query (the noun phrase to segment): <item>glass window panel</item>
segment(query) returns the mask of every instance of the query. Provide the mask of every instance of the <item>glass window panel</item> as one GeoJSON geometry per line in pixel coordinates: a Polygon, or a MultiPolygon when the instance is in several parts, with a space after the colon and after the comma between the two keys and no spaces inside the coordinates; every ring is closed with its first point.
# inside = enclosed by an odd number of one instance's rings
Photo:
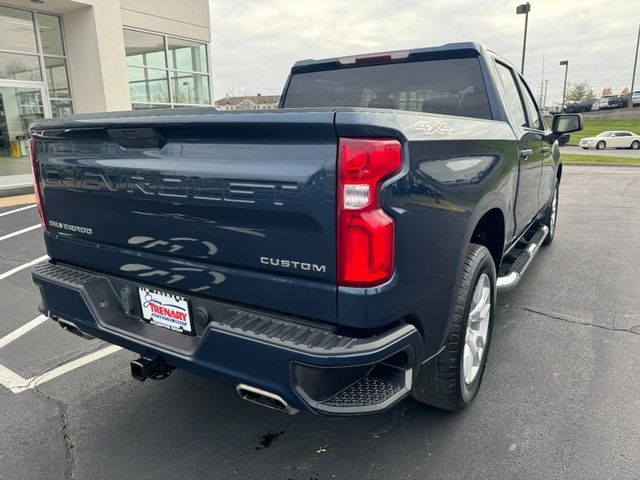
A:
{"type": "Polygon", "coordinates": [[[69,87],[66,63],[65,59],[45,57],[44,59],[45,67],[45,72],[48,84],[50,97],[56,98],[70,98],[70,91],[69,87]]]}
{"type": "Polygon", "coordinates": [[[125,47],[127,59],[127,64],[133,66],[145,66],[155,68],[166,68],[166,62],[163,36],[130,30],[125,29],[124,33],[125,47]]]}
{"type": "Polygon", "coordinates": [[[131,99],[132,103],[141,102],[169,102],[169,94],[167,72],[163,70],[157,70],[145,68],[133,67],[128,67],[129,85],[131,99]]]}
{"type": "Polygon", "coordinates": [[[205,45],[200,43],[168,37],[169,68],[180,70],[208,73],[208,67],[206,55],[206,49],[205,45]]]}
{"type": "Polygon", "coordinates": [[[0,52],[0,79],[9,79],[31,81],[42,81],[40,69],[39,61],[37,56],[3,53],[0,52]]]}
{"type": "Polygon", "coordinates": [[[8,7],[0,6],[0,49],[30,52],[37,52],[34,26],[31,12],[8,7]]]}
{"type": "Polygon", "coordinates": [[[29,162],[6,163],[2,157],[11,156],[21,156],[26,157],[28,153],[25,141],[29,125],[35,120],[44,118],[44,112],[41,92],[40,88],[0,86],[0,161],[3,165],[4,174],[18,174],[29,173],[29,162]]]}
{"type": "Polygon", "coordinates": [[[41,47],[44,54],[60,55],[64,55],[64,51],[60,18],[57,16],[37,13],[37,17],[41,43],[41,47]]]}
{"type": "Polygon", "coordinates": [[[480,118],[491,118],[488,98],[478,58],[449,58],[443,59],[389,64],[365,65],[354,68],[302,73],[292,75],[284,102],[284,107],[360,107],[397,109],[480,118]]]}
{"type": "Polygon", "coordinates": [[[205,75],[177,72],[172,72],[173,98],[173,102],[181,104],[210,104],[209,77],[205,75]]]}
{"type": "Polygon", "coordinates": [[[523,105],[511,69],[500,63],[496,63],[496,68],[498,73],[506,95],[507,105],[512,113],[513,119],[516,123],[522,126],[527,126],[527,120],[524,111],[523,105]]]}
{"type": "Polygon", "coordinates": [[[73,113],[73,109],[71,100],[51,100],[51,104],[52,116],[55,118],[60,118],[65,117],[73,113]]]}
{"type": "Polygon", "coordinates": [[[528,113],[529,118],[528,127],[538,130],[544,130],[542,119],[537,106],[534,99],[529,90],[525,85],[524,82],[520,76],[518,76],[518,83],[523,96],[524,100],[525,107],[528,113]]]}

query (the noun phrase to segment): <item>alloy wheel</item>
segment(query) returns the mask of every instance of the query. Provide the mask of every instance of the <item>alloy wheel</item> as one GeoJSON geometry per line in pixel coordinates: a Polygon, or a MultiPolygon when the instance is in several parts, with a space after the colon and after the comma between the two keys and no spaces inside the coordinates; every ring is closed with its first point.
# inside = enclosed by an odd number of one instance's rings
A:
{"type": "Polygon", "coordinates": [[[473,295],[467,321],[467,325],[462,363],[464,380],[467,385],[473,384],[481,368],[487,344],[487,337],[491,312],[491,285],[489,277],[485,272],[478,279],[473,295]]]}

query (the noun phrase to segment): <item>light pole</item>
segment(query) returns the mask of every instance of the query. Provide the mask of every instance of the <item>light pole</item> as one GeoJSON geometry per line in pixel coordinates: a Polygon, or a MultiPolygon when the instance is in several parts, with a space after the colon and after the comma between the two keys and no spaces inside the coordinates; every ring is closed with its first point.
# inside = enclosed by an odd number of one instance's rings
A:
{"type": "Polygon", "coordinates": [[[518,5],[516,9],[516,14],[525,14],[525,20],[524,35],[522,56],[521,73],[523,76],[524,74],[525,55],[526,49],[527,32],[528,22],[528,17],[530,9],[530,3],[528,2],[525,4],[518,5]]]}
{"type": "Polygon", "coordinates": [[[549,79],[545,80],[544,93],[542,104],[544,109],[546,106],[546,101],[547,95],[548,85],[549,79]]]}
{"type": "Polygon", "coordinates": [[[635,54],[634,61],[633,73],[631,85],[631,89],[629,103],[629,108],[633,110],[633,97],[635,85],[635,81],[636,71],[638,56],[638,52],[640,44],[640,27],[639,25],[638,35],[635,54]]]}
{"type": "Polygon", "coordinates": [[[566,92],[567,78],[569,61],[568,60],[564,60],[559,62],[560,67],[561,66],[565,65],[565,73],[564,80],[563,95],[562,99],[561,114],[564,110],[565,100],[566,96],[566,92]]]}

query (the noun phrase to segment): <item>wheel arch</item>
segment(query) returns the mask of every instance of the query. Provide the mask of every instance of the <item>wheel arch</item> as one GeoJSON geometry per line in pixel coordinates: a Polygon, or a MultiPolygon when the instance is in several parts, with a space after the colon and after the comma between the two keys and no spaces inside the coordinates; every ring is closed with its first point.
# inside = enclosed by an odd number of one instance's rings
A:
{"type": "Polygon", "coordinates": [[[514,232],[512,203],[508,202],[505,194],[498,191],[494,191],[485,196],[476,206],[470,218],[467,226],[466,241],[465,245],[472,243],[477,243],[488,248],[494,260],[496,267],[498,271],[507,240],[514,232]]]}
{"type": "Polygon", "coordinates": [[[469,243],[474,243],[485,246],[492,255],[497,271],[499,269],[504,250],[505,240],[505,219],[502,210],[496,207],[493,207],[483,213],[476,223],[470,238],[469,243]]]}

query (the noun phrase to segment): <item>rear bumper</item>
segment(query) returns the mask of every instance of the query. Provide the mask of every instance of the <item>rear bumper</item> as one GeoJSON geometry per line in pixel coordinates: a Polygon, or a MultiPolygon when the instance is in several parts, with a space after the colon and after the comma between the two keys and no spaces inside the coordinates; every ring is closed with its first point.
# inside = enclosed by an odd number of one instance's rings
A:
{"type": "Polygon", "coordinates": [[[32,278],[42,293],[43,313],[72,323],[82,332],[144,355],[159,355],[168,365],[202,375],[219,378],[234,386],[241,384],[249,385],[280,396],[295,409],[334,415],[348,415],[378,412],[387,409],[408,395],[419,363],[423,356],[423,339],[415,327],[406,323],[374,337],[360,338],[343,336],[324,328],[284,316],[270,314],[194,296],[189,298],[196,321],[196,335],[183,335],[140,321],[137,300],[137,285],[127,280],[90,272],[67,265],[48,263],[35,267],[32,278]]]}

